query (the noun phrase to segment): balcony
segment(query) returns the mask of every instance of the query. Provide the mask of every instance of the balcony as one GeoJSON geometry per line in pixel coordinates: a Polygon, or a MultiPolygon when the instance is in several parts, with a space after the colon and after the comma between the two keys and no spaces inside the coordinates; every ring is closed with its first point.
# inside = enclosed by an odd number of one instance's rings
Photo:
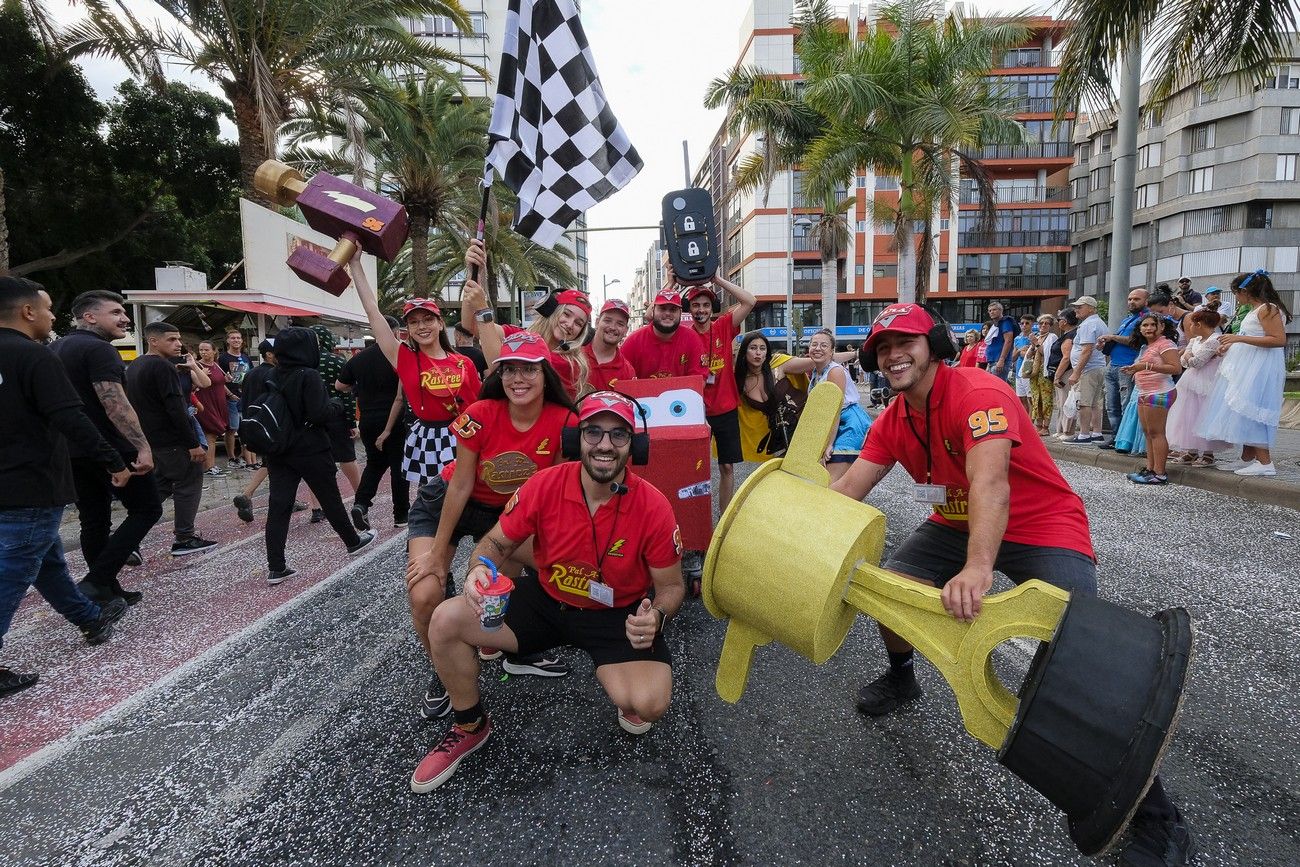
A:
{"type": "Polygon", "coordinates": [[[819,245],[814,239],[808,236],[793,236],[792,241],[792,250],[795,252],[819,252],[819,245]]]}
{"type": "MultiPolygon", "coordinates": [[[[1065,186],[1052,186],[1050,187],[1015,187],[1008,189],[995,190],[995,201],[996,205],[1019,203],[1057,202],[1070,201],[1070,189],[1065,186]]],[[[981,199],[976,188],[963,186],[960,192],[959,200],[960,204],[981,204],[981,199]]]]}
{"type": "Polygon", "coordinates": [[[961,232],[958,236],[958,247],[1010,247],[1015,248],[1053,246],[1069,246],[1069,233],[1067,229],[1055,230],[974,232],[961,232]]]}
{"type": "Polygon", "coordinates": [[[987,145],[980,149],[978,158],[987,160],[994,159],[1053,159],[1070,158],[1072,145],[1068,142],[1044,142],[1019,145],[987,145]]]}
{"type": "Polygon", "coordinates": [[[725,268],[729,271],[738,266],[744,258],[744,254],[743,250],[737,250],[726,255],[724,263],[725,268]]]}
{"type": "Polygon", "coordinates": [[[960,275],[957,280],[958,291],[983,292],[1006,290],[1064,290],[1067,286],[1065,274],[990,275],[960,275]]]}
{"type": "Polygon", "coordinates": [[[1060,65],[1061,51],[1045,51],[1040,48],[1023,48],[1006,51],[1001,58],[995,61],[993,68],[1004,69],[1053,67],[1060,65]]]}
{"type": "Polygon", "coordinates": [[[1053,97],[1025,97],[1014,98],[1015,111],[1019,113],[1045,113],[1049,114],[1055,112],[1055,101],[1053,97]]]}

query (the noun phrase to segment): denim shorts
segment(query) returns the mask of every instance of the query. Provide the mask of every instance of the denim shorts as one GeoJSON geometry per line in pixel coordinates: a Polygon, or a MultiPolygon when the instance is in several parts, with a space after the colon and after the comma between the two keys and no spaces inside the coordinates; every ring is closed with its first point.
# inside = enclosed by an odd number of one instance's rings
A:
{"type": "Polygon", "coordinates": [[[227,399],[228,421],[228,429],[232,431],[238,431],[240,425],[241,417],[238,401],[227,399]]]}
{"type": "MultiPolygon", "coordinates": [[[[447,489],[447,484],[440,476],[420,487],[408,515],[408,532],[410,538],[432,538],[436,536],[447,489]]],[[[503,509],[485,505],[470,499],[466,503],[451,539],[453,545],[466,535],[478,542],[495,525],[503,509]]]]}

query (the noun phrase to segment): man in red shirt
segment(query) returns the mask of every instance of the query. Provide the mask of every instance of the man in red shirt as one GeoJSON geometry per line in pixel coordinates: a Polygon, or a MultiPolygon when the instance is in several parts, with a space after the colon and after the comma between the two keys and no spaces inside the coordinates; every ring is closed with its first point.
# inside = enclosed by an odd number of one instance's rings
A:
{"type": "Polygon", "coordinates": [[[596,322],[592,341],[583,348],[588,364],[588,383],[594,390],[604,390],[617,387],[618,381],[635,378],[635,372],[620,350],[620,346],[627,334],[630,312],[627,303],[620,299],[608,299],[603,305],[596,322]]]}
{"type": "MultiPolygon", "coordinates": [[[[1096,594],[1096,564],[1083,502],[1064,479],[1008,383],[979,369],[946,366],[942,361],[958,354],[946,327],[917,304],[893,304],[878,315],[860,354],[864,370],[880,370],[899,399],[894,400],[876,420],[856,462],[831,488],[855,499],[863,499],[899,462],[914,481],[915,500],[932,505],[933,514],[892,552],[884,568],[942,589],[942,603],[953,617],[974,621],[997,569],[1017,584],[1035,577],[1075,594],[1096,594]]],[[[1124,863],[1147,863],[1184,863],[1191,839],[1183,820],[1156,778],[1135,816],[1135,841],[1124,863]],[[1175,860],[1154,860],[1172,853],[1175,860]]],[[[858,692],[858,710],[871,716],[884,715],[922,695],[914,675],[912,646],[881,626],[891,669],[858,692]]]]}
{"type": "Polygon", "coordinates": [[[701,340],[693,329],[681,327],[683,301],[680,289],[671,282],[655,295],[651,323],[636,330],[624,342],[621,352],[639,378],[661,378],[692,375],[699,375],[707,380],[708,372],[701,360],[705,355],[701,340]]]}
{"type": "Polygon", "coordinates": [[[713,435],[719,469],[719,510],[725,512],[734,491],[733,465],[743,460],[738,415],[739,393],[734,371],[735,336],[757,301],[753,295],[720,275],[715,275],[711,283],[693,286],[687,290],[686,297],[692,321],[692,328],[705,346],[700,360],[707,371],[703,393],[706,417],[713,435]],[[737,301],[713,321],[712,316],[720,302],[714,286],[730,293],[737,301]]]}
{"type": "Polygon", "coordinates": [[[493,726],[481,702],[476,644],[527,654],[568,643],[591,655],[597,679],[618,709],[619,726],[631,734],[643,734],[666,712],[672,691],[671,658],[662,636],[664,623],[678,611],[684,595],[680,567],[680,533],[665,495],[627,469],[635,428],[634,402],[612,392],[595,392],[579,406],[579,460],[539,471],[516,492],[495,526],[475,548],[463,598],[448,599],[435,610],[429,632],[435,664],[451,698],[455,721],[440,744],[419,764],[412,777],[412,791],[428,792],[451,778],[461,760],[484,744],[493,726]],[[537,573],[523,573],[516,581],[501,628],[491,632],[481,629],[482,592],[493,576],[479,558],[505,563],[529,540],[537,573]]]}

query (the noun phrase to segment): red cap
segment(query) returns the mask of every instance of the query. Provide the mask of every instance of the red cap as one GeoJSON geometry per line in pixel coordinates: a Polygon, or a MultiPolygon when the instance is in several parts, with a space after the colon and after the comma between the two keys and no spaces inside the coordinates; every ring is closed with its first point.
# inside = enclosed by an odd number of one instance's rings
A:
{"type": "Polygon", "coordinates": [[[683,307],[683,301],[680,291],[675,287],[669,286],[661,289],[654,298],[653,305],[665,305],[683,307]]]}
{"type": "Polygon", "coordinates": [[[718,297],[711,285],[705,284],[690,287],[686,293],[685,298],[688,304],[701,295],[707,295],[716,305],[718,302],[718,297]]]}
{"type": "Polygon", "coordinates": [[[630,318],[630,309],[628,304],[621,299],[613,298],[604,302],[600,311],[601,316],[607,312],[618,312],[630,318]]]}
{"type": "Polygon", "coordinates": [[[876,339],[888,332],[918,335],[928,334],[935,325],[935,321],[925,309],[917,304],[892,304],[884,309],[874,320],[868,337],[861,348],[861,352],[874,356],[876,339]]]}
{"type": "Polygon", "coordinates": [[[578,306],[584,310],[590,315],[592,307],[589,297],[582,292],[576,289],[566,289],[559,292],[555,295],[555,299],[558,304],[578,306]]]}
{"type": "Polygon", "coordinates": [[[413,298],[406,301],[403,306],[402,317],[404,319],[411,313],[416,310],[425,310],[437,316],[441,317],[441,312],[439,307],[432,299],[420,298],[413,298]]]}
{"type": "Polygon", "coordinates": [[[526,331],[519,331],[505,337],[497,362],[502,363],[509,361],[524,363],[530,363],[551,362],[551,353],[543,339],[537,334],[526,331]]]}
{"type": "Polygon", "coordinates": [[[636,411],[635,404],[628,398],[616,392],[607,391],[593,392],[582,400],[579,406],[578,413],[579,421],[585,421],[594,416],[606,412],[613,413],[626,422],[635,430],[636,424],[636,411]]]}

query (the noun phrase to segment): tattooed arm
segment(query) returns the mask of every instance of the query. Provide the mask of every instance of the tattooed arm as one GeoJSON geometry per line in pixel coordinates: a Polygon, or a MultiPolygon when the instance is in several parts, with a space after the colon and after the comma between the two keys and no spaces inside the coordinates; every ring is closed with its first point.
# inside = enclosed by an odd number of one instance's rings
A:
{"type": "Polygon", "coordinates": [[[118,382],[102,381],[93,383],[93,388],[110,421],[123,437],[129,441],[137,450],[138,454],[132,468],[135,475],[144,475],[151,471],[154,467],[151,450],[141,428],[138,416],[129,401],[122,384],[118,382]]]}

